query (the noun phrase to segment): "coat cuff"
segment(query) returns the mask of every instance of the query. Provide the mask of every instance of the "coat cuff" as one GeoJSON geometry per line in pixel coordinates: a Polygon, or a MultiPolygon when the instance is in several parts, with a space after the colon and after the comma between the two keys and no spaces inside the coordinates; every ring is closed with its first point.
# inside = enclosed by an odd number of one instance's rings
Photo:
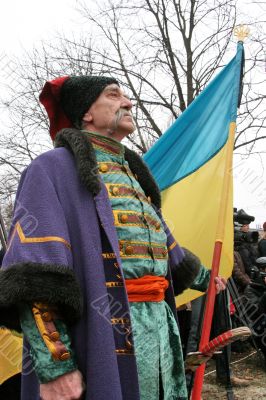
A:
{"type": "Polygon", "coordinates": [[[13,329],[19,332],[21,332],[18,304],[23,303],[27,303],[31,304],[37,302],[46,303],[57,306],[65,322],[70,325],[76,322],[80,317],[82,313],[82,298],[80,288],[73,271],[68,267],[60,265],[50,264],[44,264],[28,262],[13,264],[4,270],[0,270],[0,326],[4,326],[9,329],[13,329]]]}
{"type": "Polygon", "coordinates": [[[187,249],[186,248],[182,248],[184,252],[184,257],[181,262],[177,265],[171,268],[172,277],[173,281],[174,293],[176,296],[180,294],[185,290],[191,286],[197,276],[199,272],[201,267],[201,263],[198,257],[187,249]]]}
{"type": "Polygon", "coordinates": [[[40,383],[46,383],[59,377],[60,376],[73,371],[77,369],[74,351],[71,348],[71,341],[67,327],[59,318],[49,323],[54,325],[57,337],[52,338],[50,334],[47,332],[42,332],[31,309],[30,305],[22,304],[19,307],[20,319],[23,332],[30,346],[30,353],[35,371],[36,374],[40,383]],[[47,346],[47,340],[51,337],[51,342],[57,351],[64,348],[66,352],[59,354],[55,359],[54,354],[51,350],[51,346],[47,346]]]}
{"type": "Polygon", "coordinates": [[[191,289],[196,290],[203,292],[206,292],[206,289],[207,291],[210,280],[210,270],[209,270],[205,267],[202,265],[201,264],[200,270],[196,278],[190,287],[191,289]]]}

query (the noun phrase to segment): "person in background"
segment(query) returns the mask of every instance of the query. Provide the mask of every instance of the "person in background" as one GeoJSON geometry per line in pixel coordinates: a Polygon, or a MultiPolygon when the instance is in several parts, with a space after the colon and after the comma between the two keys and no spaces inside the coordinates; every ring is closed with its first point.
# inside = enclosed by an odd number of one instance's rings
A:
{"type": "Polygon", "coordinates": [[[245,288],[244,295],[244,302],[246,315],[248,316],[252,329],[254,339],[261,350],[264,357],[265,363],[265,371],[266,369],[266,257],[261,257],[257,259],[251,274],[251,281],[249,285],[245,288]]]}
{"type": "MultiPolygon", "coordinates": [[[[247,386],[251,383],[250,379],[240,378],[232,374],[232,370],[229,366],[231,360],[231,344],[222,349],[222,354],[215,355],[216,371],[216,382],[222,385],[227,385],[229,373],[231,384],[236,387],[247,386]],[[228,366],[230,370],[227,370],[228,366]]],[[[215,300],[215,305],[212,323],[211,339],[232,328],[231,325],[231,321],[228,321],[229,314],[229,294],[226,289],[226,293],[218,293],[215,300]],[[222,296],[226,296],[227,310],[224,309],[224,302],[222,296]]],[[[200,329],[204,304],[206,296],[201,296],[191,302],[192,315],[191,316],[191,324],[187,344],[186,353],[198,351],[198,344],[200,336],[200,329]]],[[[186,377],[188,390],[191,391],[193,384],[193,374],[187,373],[186,377]]]]}
{"type": "Polygon", "coordinates": [[[258,244],[258,248],[259,256],[262,257],[266,257],[266,222],[264,222],[263,225],[263,234],[261,239],[258,244]]]}
{"type": "Polygon", "coordinates": [[[232,274],[232,276],[237,286],[239,293],[243,293],[243,292],[249,283],[250,285],[251,280],[250,276],[246,273],[244,265],[241,256],[237,250],[237,243],[234,244],[235,247],[234,254],[234,264],[232,274]]]}
{"type": "Polygon", "coordinates": [[[249,232],[249,224],[243,224],[240,229],[241,232],[245,233],[249,232]]]}
{"type": "Polygon", "coordinates": [[[240,255],[243,262],[246,274],[250,276],[250,272],[255,263],[257,258],[258,258],[258,238],[259,236],[257,231],[250,231],[247,227],[247,225],[243,225],[241,228],[242,235],[238,235],[238,239],[237,250],[240,255]]]}

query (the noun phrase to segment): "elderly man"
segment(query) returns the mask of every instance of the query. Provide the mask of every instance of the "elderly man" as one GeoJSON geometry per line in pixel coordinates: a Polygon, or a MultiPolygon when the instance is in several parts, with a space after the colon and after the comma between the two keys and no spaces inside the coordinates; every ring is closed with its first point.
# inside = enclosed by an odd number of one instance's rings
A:
{"type": "Polygon", "coordinates": [[[174,295],[179,293],[196,281],[203,283],[209,278],[196,257],[180,248],[171,235],[160,214],[160,193],[148,169],[139,156],[119,142],[135,129],[131,113],[132,104],[115,79],[106,77],[85,76],[59,78],[45,84],[40,99],[47,111],[50,121],[50,132],[56,148],[36,158],[23,173],[18,190],[12,227],[0,277],[0,290],[1,324],[13,329],[22,329],[25,337],[22,389],[22,400],[62,400],[83,398],[87,400],[185,400],[187,396],[179,334],[176,321],[174,295]]]}

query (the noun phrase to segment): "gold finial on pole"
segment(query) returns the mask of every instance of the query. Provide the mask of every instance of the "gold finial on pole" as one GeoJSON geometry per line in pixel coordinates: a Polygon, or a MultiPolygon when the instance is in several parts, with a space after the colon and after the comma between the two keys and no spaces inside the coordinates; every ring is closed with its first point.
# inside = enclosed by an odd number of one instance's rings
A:
{"type": "Polygon", "coordinates": [[[250,32],[250,28],[247,26],[242,24],[240,25],[235,27],[234,32],[235,36],[237,37],[238,41],[244,41],[246,37],[248,37],[250,32]]]}

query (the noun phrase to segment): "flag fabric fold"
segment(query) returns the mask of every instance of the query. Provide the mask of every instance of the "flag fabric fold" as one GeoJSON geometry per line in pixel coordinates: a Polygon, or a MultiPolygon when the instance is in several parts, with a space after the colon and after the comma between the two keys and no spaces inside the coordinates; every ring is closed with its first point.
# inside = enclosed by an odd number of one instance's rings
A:
{"type": "MultiPolygon", "coordinates": [[[[243,55],[243,42],[238,42],[237,51],[234,57],[207,86],[183,113],[144,156],[145,161],[151,170],[159,186],[162,196],[162,209],[164,217],[177,241],[182,245],[187,247],[200,257],[202,262],[207,268],[211,269],[214,245],[217,239],[221,240],[223,244],[220,267],[220,274],[225,277],[230,277],[233,264],[233,214],[232,173],[231,166],[233,141],[239,96],[243,55]],[[227,194],[223,193],[225,179],[229,180],[226,190],[227,194]],[[221,207],[225,212],[221,221],[221,207]],[[217,238],[220,234],[224,237],[217,238]]],[[[183,304],[197,297],[200,293],[192,290],[188,290],[177,298],[177,305],[183,304]]]]}

